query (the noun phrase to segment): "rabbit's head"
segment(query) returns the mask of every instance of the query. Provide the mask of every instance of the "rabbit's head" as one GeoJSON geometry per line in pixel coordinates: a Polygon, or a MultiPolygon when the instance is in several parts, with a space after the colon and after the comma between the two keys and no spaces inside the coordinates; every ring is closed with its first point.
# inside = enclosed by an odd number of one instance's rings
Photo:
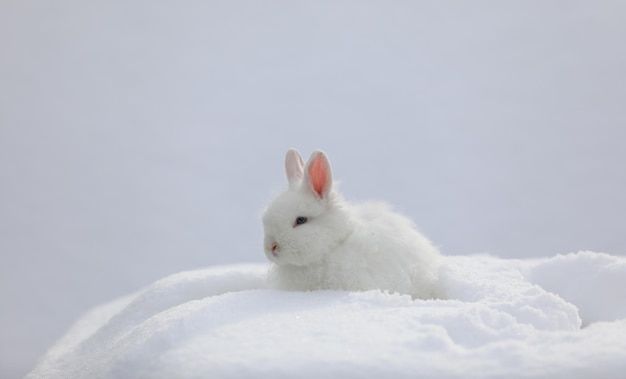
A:
{"type": "Polygon", "coordinates": [[[290,265],[305,266],[320,261],[346,239],[351,231],[350,220],[342,202],[332,187],[332,173],[328,159],[322,151],[315,151],[305,166],[301,156],[294,148],[286,153],[285,167],[289,188],[275,199],[268,207],[263,215],[264,237],[264,249],[268,259],[279,265],[290,265]]]}

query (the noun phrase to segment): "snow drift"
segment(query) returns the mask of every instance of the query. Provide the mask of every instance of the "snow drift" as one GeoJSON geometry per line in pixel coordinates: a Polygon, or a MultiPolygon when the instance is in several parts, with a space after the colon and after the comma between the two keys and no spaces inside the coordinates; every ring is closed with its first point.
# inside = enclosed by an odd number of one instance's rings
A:
{"type": "Polygon", "coordinates": [[[103,378],[136,377],[164,378],[249,377],[259,378],[332,376],[337,377],[568,377],[621,377],[626,366],[626,259],[589,251],[543,259],[525,260],[508,260],[487,256],[455,256],[445,258],[442,274],[448,300],[413,300],[408,296],[373,291],[363,292],[322,291],[312,292],[283,292],[265,288],[266,265],[234,265],[179,273],[161,280],[139,292],[92,310],[81,319],[53,346],[27,378],[103,378]]]}

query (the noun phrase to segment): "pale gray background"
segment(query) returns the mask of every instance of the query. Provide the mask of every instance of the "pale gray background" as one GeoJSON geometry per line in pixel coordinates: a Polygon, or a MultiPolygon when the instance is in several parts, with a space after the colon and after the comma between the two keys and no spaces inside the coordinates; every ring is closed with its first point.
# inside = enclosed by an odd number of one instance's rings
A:
{"type": "Polygon", "coordinates": [[[620,1],[453,1],[146,1],[8,0],[0,5],[0,378],[21,378],[43,352],[88,308],[130,292],[170,273],[217,264],[262,261],[260,214],[267,201],[284,186],[282,162],[286,149],[294,145],[306,156],[315,148],[327,150],[344,194],[349,199],[385,199],[415,220],[445,254],[489,253],[505,257],[534,257],[587,249],[615,254],[626,254],[624,146],[626,114],[626,2],[620,1]]]}

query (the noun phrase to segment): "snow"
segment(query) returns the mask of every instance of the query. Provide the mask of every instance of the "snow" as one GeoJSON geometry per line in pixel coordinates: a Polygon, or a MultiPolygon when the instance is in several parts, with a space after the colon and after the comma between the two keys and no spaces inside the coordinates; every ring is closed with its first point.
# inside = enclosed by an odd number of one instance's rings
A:
{"type": "Polygon", "coordinates": [[[626,269],[625,262],[605,254],[597,254],[590,252],[582,252],[576,255],[561,255],[541,263],[529,264],[526,270],[529,279],[551,292],[559,294],[563,299],[577,305],[584,325],[599,321],[612,321],[626,317],[626,298],[623,292],[626,287],[626,269]]]}
{"type": "MultiPolygon", "coordinates": [[[[172,273],[210,266],[264,261],[260,212],[285,184],[282,162],[286,149],[297,146],[304,154],[322,148],[332,157],[334,172],[348,201],[381,199],[411,218],[446,255],[487,253],[501,257],[527,259],[585,250],[625,255],[626,194],[626,112],[623,101],[626,97],[626,2],[620,0],[527,2],[322,0],[318,1],[228,0],[161,2],[138,0],[28,0],[0,2],[0,378],[21,379],[86,310],[144,287],[172,273]]],[[[559,262],[578,274],[566,278],[567,272],[523,272],[544,288],[579,306],[584,331],[601,327],[594,321],[621,304],[608,294],[599,299],[577,288],[588,280],[616,279],[610,267],[588,273],[586,264],[559,262]]],[[[590,271],[604,263],[600,256],[587,262],[590,271]]]]}
{"type": "Polygon", "coordinates": [[[137,293],[90,311],[54,346],[27,378],[118,378],[122,377],[179,378],[227,377],[231,378],[330,377],[396,377],[497,378],[548,377],[553,378],[622,377],[626,363],[626,258],[591,252],[581,252],[541,259],[509,260],[486,255],[446,257],[442,272],[447,298],[435,300],[412,300],[409,296],[377,291],[355,292],[331,291],[289,292],[266,288],[265,278],[268,268],[266,264],[221,266],[179,273],[158,281],[137,293]]]}

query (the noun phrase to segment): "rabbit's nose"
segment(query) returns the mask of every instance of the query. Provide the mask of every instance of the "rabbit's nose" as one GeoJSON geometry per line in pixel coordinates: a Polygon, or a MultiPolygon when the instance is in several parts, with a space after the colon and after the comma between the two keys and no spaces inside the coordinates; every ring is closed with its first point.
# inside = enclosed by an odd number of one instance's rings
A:
{"type": "Polygon", "coordinates": [[[271,251],[274,256],[277,257],[278,254],[277,254],[280,249],[278,244],[275,242],[273,242],[270,246],[271,251]]]}

